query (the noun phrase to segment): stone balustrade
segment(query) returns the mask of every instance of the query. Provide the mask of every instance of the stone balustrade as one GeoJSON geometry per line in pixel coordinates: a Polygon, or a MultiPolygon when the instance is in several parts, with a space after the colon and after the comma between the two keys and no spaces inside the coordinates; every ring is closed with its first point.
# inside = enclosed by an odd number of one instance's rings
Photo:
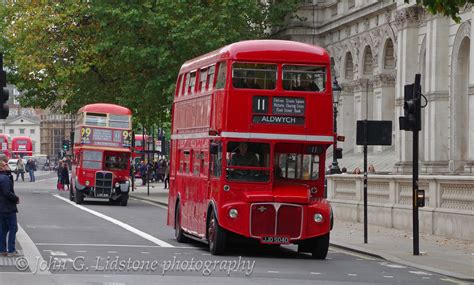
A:
{"type": "MultiPolygon", "coordinates": [[[[474,240],[474,176],[443,176],[428,175],[419,177],[419,189],[425,189],[425,207],[419,209],[419,222],[420,232],[448,237],[470,240],[474,240]]],[[[368,223],[392,228],[412,230],[412,175],[383,175],[369,174],[367,190],[368,210],[368,223]]],[[[355,175],[346,174],[342,175],[327,175],[328,198],[331,202],[334,211],[335,219],[347,220],[357,222],[363,222],[363,175],[355,175]]]]}

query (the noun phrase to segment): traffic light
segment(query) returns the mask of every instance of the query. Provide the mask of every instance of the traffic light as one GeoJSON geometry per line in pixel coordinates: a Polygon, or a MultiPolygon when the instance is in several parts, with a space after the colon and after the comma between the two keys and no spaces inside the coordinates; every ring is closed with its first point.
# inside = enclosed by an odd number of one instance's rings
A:
{"type": "Polygon", "coordinates": [[[69,144],[69,140],[65,139],[63,140],[63,144],[62,146],[64,151],[68,151],[70,146],[69,144]]]}
{"type": "Polygon", "coordinates": [[[421,93],[420,76],[418,73],[415,77],[415,84],[409,84],[404,86],[404,116],[399,118],[400,128],[401,130],[410,131],[421,131],[421,93]]]}
{"type": "Polygon", "coordinates": [[[9,108],[7,104],[9,97],[9,90],[5,88],[7,83],[6,79],[6,73],[3,69],[3,54],[0,53],[0,86],[2,90],[1,89],[0,96],[0,119],[5,119],[8,117],[9,113],[9,108]]]}

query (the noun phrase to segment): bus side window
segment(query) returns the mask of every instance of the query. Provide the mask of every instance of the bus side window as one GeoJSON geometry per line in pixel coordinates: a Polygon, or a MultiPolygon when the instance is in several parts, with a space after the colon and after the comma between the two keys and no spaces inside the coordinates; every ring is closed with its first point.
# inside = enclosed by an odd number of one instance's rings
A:
{"type": "Polygon", "coordinates": [[[207,83],[206,81],[207,86],[207,90],[212,90],[212,89],[214,85],[214,78],[215,66],[210,66],[212,67],[209,67],[207,75],[207,83]]]}
{"type": "MultiPolygon", "coordinates": [[[[222,146],[221,142],[215,143],[217,150],[215,154],[211,149],[210,152],[210,162],[211,172],[214,178],[215,177],[219,177],[221,176],[222,168],[222,146]]],[[[213,146],[211,143],[211,148],[213,148],[213,146]]]]}
{"type": "Polygon", "coordinates": [[[191,173],[190,172],[190,162],[191,158],[190,151],[184,151],[184,156],[183,163],[184,161],[183,171],[187,174],[191,173]]]}
{"type": "Polygon", "coordinates": [[[200,152],[196,151],[194,151],[193,154],[194,154],[193,163],[193,175],[198,176],[199,176],[201,169],[200,156],[200,152]]]}

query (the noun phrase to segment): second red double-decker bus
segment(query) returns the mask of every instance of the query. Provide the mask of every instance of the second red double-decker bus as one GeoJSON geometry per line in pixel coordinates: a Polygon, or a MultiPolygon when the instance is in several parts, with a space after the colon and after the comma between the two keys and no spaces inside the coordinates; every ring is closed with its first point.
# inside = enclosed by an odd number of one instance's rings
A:
{"type": "Polygon", "coordinates": [[[170,185],[168,213],[168,224],[174,227],[176,239],[181,243],[190,238],[208,242],[211,253],[219,254],[225,251],[229,236],[258,240],[263,244],[297,244],[299,252],[310,252],[314,258],[322,259],[326,257],[333,220],[331,207],[324,197],[324,170],[326,150],[334,141],[330,60],[328,53],[320,47],[296,42],[273,40],[257,40],[235,43],[187,62],[181,67],[173,104],[170,185]]]}
{"type": "Polygon", "coordinates": [[[13,136],[11,145],[12,153],[13,157],[18,158],[26,156],[32,156],[33,154],[33,145],[32,140],[30,137],[24,136],[17,136],[19,137],[14,137],[13,136]]]}
{"type": "Polygon", "coordinates": [[[132,112],[127,108],[118,105],[101,103],[85,105],[79,110],[74,135],[74,156],[71,178],[70,200],[81,204],[85,197],[105,199],[126,206],[129,198],[130,182],[131,140],[132,142],[131,119],[132,112]]]}
{"type": "Polygon", "coordinates": [[[0,134],[0,153],[5,154],[8,158],[9,160],[11,157],[11,153],[9,147],[9,136],[5,134],[0,134]]]}

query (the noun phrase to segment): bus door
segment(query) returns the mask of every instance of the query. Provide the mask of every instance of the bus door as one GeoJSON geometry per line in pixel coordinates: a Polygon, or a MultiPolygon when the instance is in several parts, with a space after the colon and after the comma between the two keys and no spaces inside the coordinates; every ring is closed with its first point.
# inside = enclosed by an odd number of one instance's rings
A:
{"type": "MultiPolygon", "coordinates": [[[[223,167],[222,163],[223,157],[223,151],[222,142],[218,141],[211,141],[209,151],[209,167],[208,184],[206,198],[207,201],[214,200],[214,202],[218,202],[216,197],[219,192],[223,167]]],[[[215,204],[216,208],[219,206],[215,204]]]]}

